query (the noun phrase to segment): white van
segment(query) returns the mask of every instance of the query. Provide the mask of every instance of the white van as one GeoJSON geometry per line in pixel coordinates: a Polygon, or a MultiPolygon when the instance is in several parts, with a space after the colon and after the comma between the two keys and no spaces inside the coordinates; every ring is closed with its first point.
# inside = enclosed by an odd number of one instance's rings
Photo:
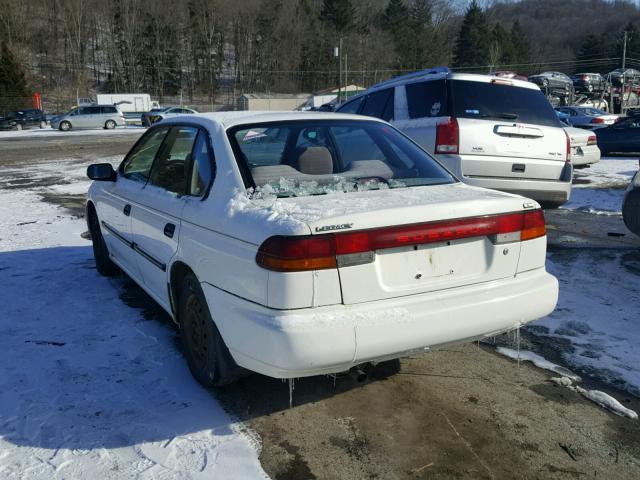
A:
{"type": "Polygon", "coordinates": [[[523,195],[536,200],[549,207],[557,207],[568,201],[571,193],[572,167],[570,161],[570,141],[550,104],[534,83],[485,75],[453,73],[446,68],[437,68],[395,78],[372,87],[365,93],[338,107],[337,112],[367,115],[389,121],[429,152],[433,154],[462,181],[469,184],[523,195]]]}

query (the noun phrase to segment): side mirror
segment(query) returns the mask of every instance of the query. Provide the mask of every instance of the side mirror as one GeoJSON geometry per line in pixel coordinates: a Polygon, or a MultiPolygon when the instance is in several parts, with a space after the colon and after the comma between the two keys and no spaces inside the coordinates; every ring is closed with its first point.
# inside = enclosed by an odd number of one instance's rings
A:
{"type": "Polygon", "coordinates": [[[102,181],[116,181],[117,175],[111,164],[107,163],[91,164],[87,169],[87,175],[91,180],[102,181]]]}

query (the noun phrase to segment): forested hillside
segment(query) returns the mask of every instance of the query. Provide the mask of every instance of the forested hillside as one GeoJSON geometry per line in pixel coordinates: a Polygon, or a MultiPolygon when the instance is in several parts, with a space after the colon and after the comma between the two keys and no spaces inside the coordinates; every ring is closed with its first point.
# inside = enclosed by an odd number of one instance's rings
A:
{"type": "Polygon", "coordinates": [[[42,92],[49,100],[61,104],[97,92],[147,92],[162,101],[167,96],[202,99],[213,107],[231,103],[236,95],[246,92],[310,92],[338,84],[338,62],[332,51],[342,38],[343,68],[347,71],[346,82],[367,85],[402,72],[438,65],[453,65],[461,70],[480,71],[503,68],[532,73],[551,68],[571,73],[574,69],[602,71],[618,66],[621,55],[621,32],[626,28],[630,34],[629,58],[640,58],[640,32],[636,34],[635,25],[640,26],[640,10],[631,2],[595,0],[529,0],[472,4],[439,0],[153,0],[32,0],[28,1],[0,0],[0,41],[6,45],[27,80],[27,90],[42,92]]]}

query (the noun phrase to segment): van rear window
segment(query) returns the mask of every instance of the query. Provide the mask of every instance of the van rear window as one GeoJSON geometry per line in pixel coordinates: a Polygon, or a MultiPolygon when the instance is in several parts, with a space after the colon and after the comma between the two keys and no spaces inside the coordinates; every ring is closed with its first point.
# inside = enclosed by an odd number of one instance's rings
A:
{"type": "Polygon", "coordinates": [[[454,80],[449,83],[452,106],[452,114],[459,118],[469,118],[508,121],[546,126],[560,127],[561,126],[553,108],[540,90],[500,84],[458,80],[454,80]]]}

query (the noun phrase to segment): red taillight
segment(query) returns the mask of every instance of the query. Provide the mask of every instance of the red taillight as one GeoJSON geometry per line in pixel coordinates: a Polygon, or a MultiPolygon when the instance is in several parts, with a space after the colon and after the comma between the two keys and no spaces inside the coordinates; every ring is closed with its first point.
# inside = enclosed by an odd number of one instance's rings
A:
{"type": "Polygon", "coordinates": [[[590,136],[589,136],[587,140],[587,144],[588,146],[592,145],[596,145],[597,143],[597,137],[594,135],[590,136]]]}
{"type": "Polygon", "coordinates": [[[595,124],[601,124],[605,123],[605,120],[603,118],[599,117],[594,117],[591,121],[590,123],[595,124]]]}
{"type": "Polygon", "coordinates": [[[446,122],[438,123],[436,127],[436,131],[435,154],[456,154],[459,150],[459,127],[456,119],[452,117],[449,117],[446,122]]]}
{"type": "Polygon", "coordinates": [[[450,220],[358,231],[310,236],[275,236],[268,239],[260,246],[256,258],[258,265],[270,270],[286,272],[315,270],[335,268],[339,265],[353,265],[373,262],[373,252],[386,249],[442,242],[489,235],[494,243],[501,243],[528,240],[544,236],[546,232],[543,210],[530,211],[450,220]]]}
{"type": "Polygon", "coordinates": [[[567,132],[565,130],[566,142],[566,153],[565,162],[568,163],[570,162],[571,150],[571,141],[569,136],[567,132]]]}

